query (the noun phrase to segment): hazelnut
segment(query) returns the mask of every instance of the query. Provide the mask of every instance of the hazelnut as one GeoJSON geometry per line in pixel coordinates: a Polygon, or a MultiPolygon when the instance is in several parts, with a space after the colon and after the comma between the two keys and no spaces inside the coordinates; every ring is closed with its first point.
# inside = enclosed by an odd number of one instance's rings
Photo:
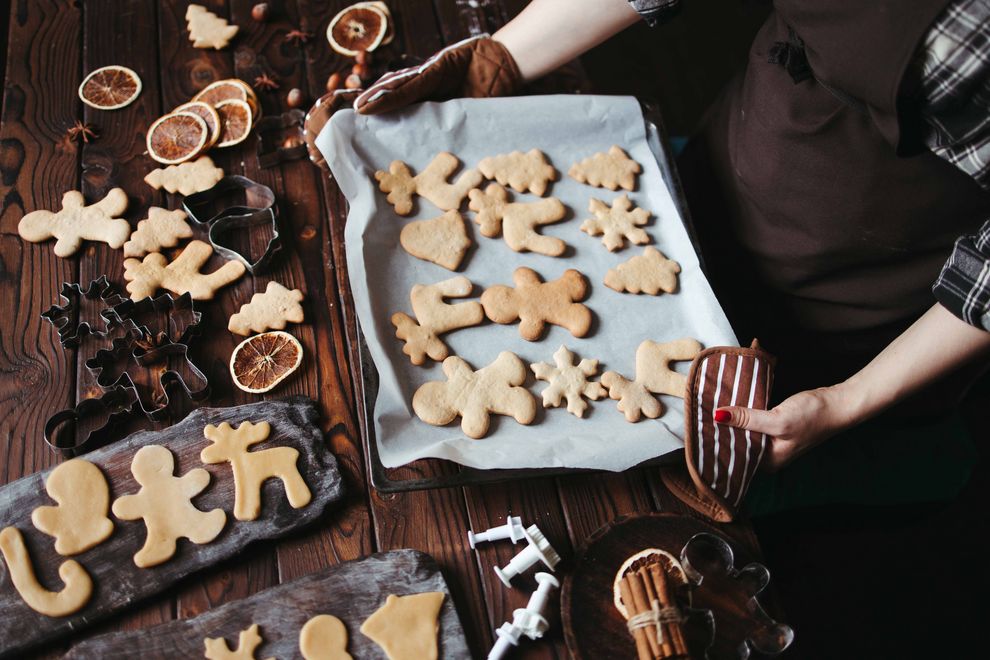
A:
{"type": "Polygon", "coordinates": [[[370,56],[367,50],[362,50],[357,52],[355,59],[356,63],[360,65],[365,66],[370,63],[370,56]]]}
{"type": "Polygon", "coordinates": [[[251,12],[251,15],[254,20],[258,22],[264,22],[268,20],[271,13],[271,9],[269,4],[264,2],[253,5],[251,12]]]}
{"type": "Polygon", "coordinates": [[[352,67],[351,72],[354,75],[356,75],[363,79],[367,74],[367,68],[365,65],[357,63],[352,67]]]}
{"type": "Polygon", "coordinates": [[[341,75],[339,72],[335,72],[328,77],[326,84],[326,92],[332,92],[340,88],[341,82],[341,75]]]}
{"type": "Polygon", "coordinates": [[[288,93],[286,99],[287,105],[291,108],[296,108],[302,106],[305,99],[302,90],[293,87],[288,93]]]}
{"type": "Polygon", "coordinates": [[[348,75],[343,86],[347,89],[360,89],[363,83],[360,77],[352,73],[353,74],[348,75]]]}

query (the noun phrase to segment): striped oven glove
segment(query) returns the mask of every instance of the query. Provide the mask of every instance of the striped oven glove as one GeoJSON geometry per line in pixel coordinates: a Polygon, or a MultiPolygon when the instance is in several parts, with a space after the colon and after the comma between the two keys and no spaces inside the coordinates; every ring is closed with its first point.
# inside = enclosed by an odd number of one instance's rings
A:
{"type": "Polygon", "coordinates": [[[718,522],[732,521],[763,458],[769,439],[765,434],[738,429],[714,422],[713,411],[728,404],[766,410],[772,382],[775,359],[754,340],[750,348],[714,347],[704,350],[694,360],[689,371],[685,399],[685,465],[663,469],[662,478],[670,491],[691,507],[718,522]]]}

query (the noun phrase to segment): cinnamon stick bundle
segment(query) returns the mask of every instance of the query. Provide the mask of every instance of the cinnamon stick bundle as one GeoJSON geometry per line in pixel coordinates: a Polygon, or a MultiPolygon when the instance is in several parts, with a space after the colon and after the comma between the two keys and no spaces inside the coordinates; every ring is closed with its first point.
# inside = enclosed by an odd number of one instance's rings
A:
{"type": "Polygon", "coordinates": [[[639,660],[664,660],[674,658],[689,658],[688,649],[675,599],[671,591],[671,585],[661,564],[655,563],[627,573],[620,582],[620,593],[629,615],[630,629],[635,641],[639,660]]]}

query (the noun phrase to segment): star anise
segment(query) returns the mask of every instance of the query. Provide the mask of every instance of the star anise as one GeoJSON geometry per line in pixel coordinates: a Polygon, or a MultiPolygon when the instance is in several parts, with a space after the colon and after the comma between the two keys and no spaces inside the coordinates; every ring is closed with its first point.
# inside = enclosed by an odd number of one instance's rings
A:
{"type": "Polygon", "coordinates": [[[89,143],[90,139],[94,139],[98,137],[98,133],[92,125],[76,120],[73,126],[66,131],[66,135],[69,140],[78,142],[89,143]]]}
{"type": "Polygon", "coordinates": [[[295,29],[290,31],[285,35],[284,40],[297,46],[304,45],[314,36],[311,32],[295,29]]]}
{"type": "Polygon", "coordinates": [[[253,86],[258,89],[265,90],[275,90],[279,88],[279,84],[277,80],[274,76],[264,73],[254,78],[253,86]]]}

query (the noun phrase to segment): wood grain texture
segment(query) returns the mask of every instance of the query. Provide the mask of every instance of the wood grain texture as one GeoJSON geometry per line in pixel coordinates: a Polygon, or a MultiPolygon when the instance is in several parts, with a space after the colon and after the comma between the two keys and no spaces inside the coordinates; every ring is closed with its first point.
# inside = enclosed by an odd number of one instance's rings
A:
{"type": "Polygon", "coordinates": [[[298,658],[299,631],[308,619],[319,614],[330,614],[341,619],[348,631],[348,651],[354,658],[384,658],[385,654],[376,644],[359,632],[360,625],[382,605],[389,594],[402,595],[429,592],[442,592],[446,594],[439,616],[438,649],[441,658],[459,659],[469,657],[463,629],[450,597],[450,592],[437,563],[428,555],[410,549],[376,554],[364,559],[345,562],[310,575],[263,591],[249,598],[233,602],[193,618],[172,622],[140,632],[116,633],[95,638],[76,646],[66,655],[66,659],[130,659],[139,648],[143,658],[201,657],[206,637],[225,637],[232,646],[236,644],[238,632],[258,623],[264,641],[256,651],[256,657],[298,658]]]}
{"type": "MultiPolygon", "coordinates": [[[[230,408],[205,408],[197,410],[181,422],[165,430],[139,432],[116,444],[87,454],[85,458],[99,467],[109,483],[112,499],[135,492],[140,488],[131,474],[131,461],[138,448],[153,444],[163,445],[174,452],[177,476],[201,466],[211,474],[210,486],[193,500],[196,507],[203,511],[219,508],[228,512],[226,526],[212,543],[196,546],[181,539],[175,556],[159,566],[141,570],[131,559],[144,542],[147,530],[143,522],[114,520],[115,531],[107,541],[76,556],[95,584],[92,598],[78,613],[64,617],[46,617],[27,607],[14,588],[5,569],[0,584],[0,608],[5,613],[0,622],[0,655],[11,655],[31,646],[81,628],[159,592],[196,571],[236,555],[249,543],[278,537],[317,521],[344,493],[335,457],[325,449],[318,426],[315,404],[302,396],[280,401],[271,401],[230,408]],[[235,426],[244,421],[270,421],[271,436],[253,450],[289,445],[299,451],[297,466],[312,493],[312,502],[300,509],[293,509],[287,502],[280,480],[267,480],[262,487],[262,513],[256,521],[237,521],[233,517],[234,482],[229,464],[202,465],[199,452],[210,443],[202,437],[204,425],[228,422],[235,426]]],[[[45,585],[60,585],[56,570],[64,558],[54,553],[53,540],[35,529],[29,519],[36,506],[52,504],[44,489],[47,470],[24,478],[0,488],[0,527],[15,526],[23,534],[39,579],[45,585]]]]}

